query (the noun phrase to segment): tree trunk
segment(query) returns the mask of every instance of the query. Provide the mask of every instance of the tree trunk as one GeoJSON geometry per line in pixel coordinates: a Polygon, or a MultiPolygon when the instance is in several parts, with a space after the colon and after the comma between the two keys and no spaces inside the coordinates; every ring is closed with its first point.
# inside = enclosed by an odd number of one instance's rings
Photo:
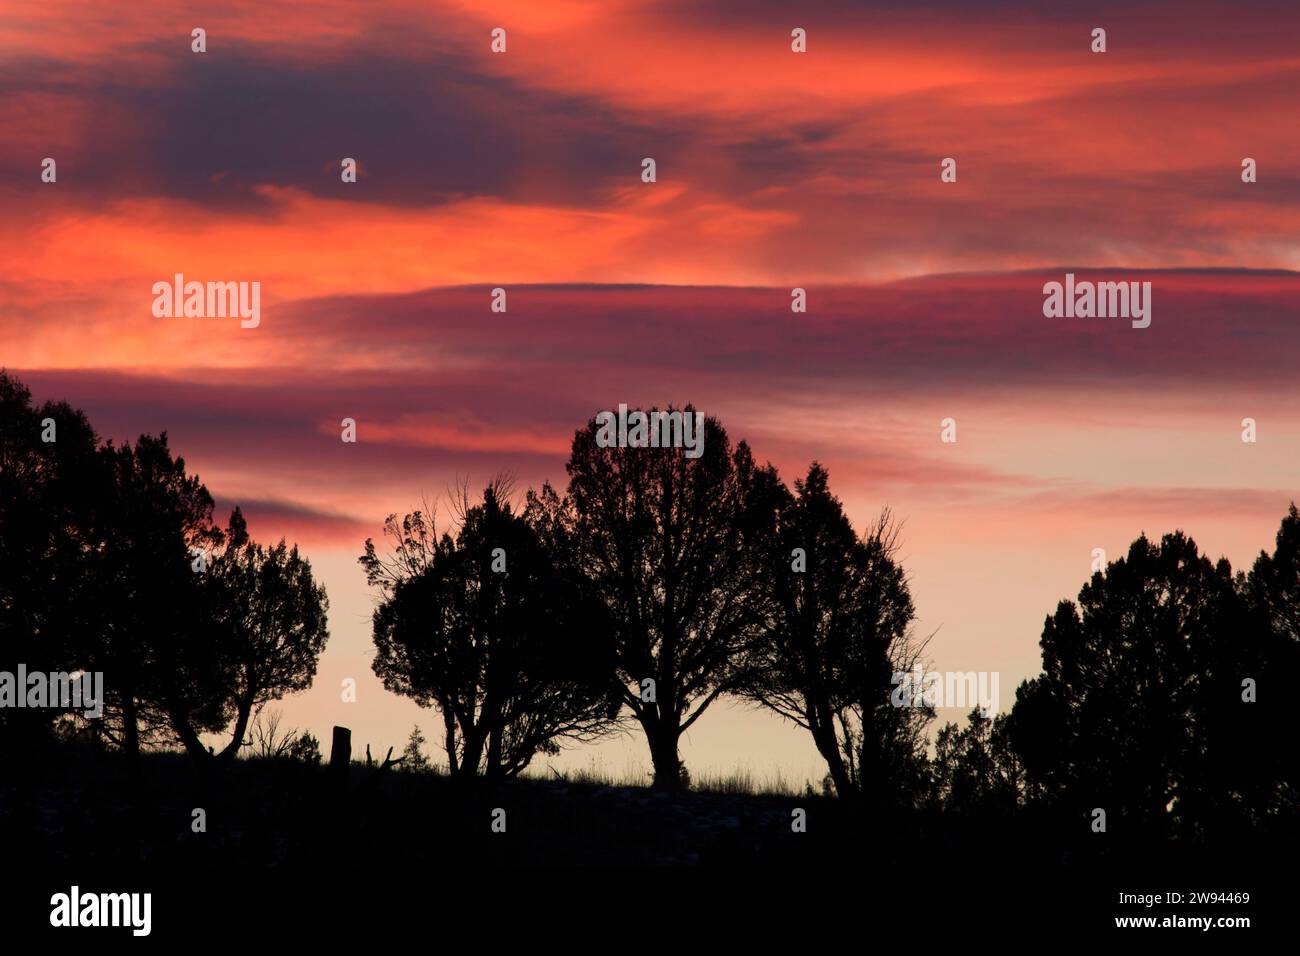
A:
{"type": "Polygon", "coordinates": [[[442,712],[442,725],[446,730],[446,735],[442,745],[447,751],[447,773],[454,777],[460,777],[460,761],[456,759],[456,719],[447,706],[439,704],[439,708],[442,712]]]}
{"type": "Polygon", "coordinates": [[[450,776],[455,777],[459,775],[459,763],[456,748],[456,721],[449,707],[444,703],[440,703],[440,708],[443,716],[445,731],[445,748],[447,756],[450,776]]]}
{"type": "Polygon", "coordinates": [[[498,779],[505,775],[502,765],[502,749],[501,730],[497,728],[488,733],[487,754],[485,776],[494,779],[498,779]]]}
{"type": "Polygon", "coordinates": [[[229,761],[233,759],[243,745],[244,735],[247,730],[251,717],[252,701],[240,702],[232,740],[217,756],[218,760],[229,761]]]}
{"type": "MultiPolygon", "coordinates": [[[[190,724],[186,716],[172,710],[169,715],[172,726],[190,756],[201,764],[214,757],[210,749],[203,744],[197,733],[190,724]]],[[[215,754],[215,759],[224,762],[228,762],[233,759],[241,748],[251,717],[252,701],[247,703],[241,702],[237,705],[237,717],[232,739],[219,753],[215,754]]]]}
{"type": "Polygon", "coordinates": [[[478,775],[485,742],[483,726],[479,725],[468,727],[462,726],[462,734],[463,748],[460,768],[462,776],[471,777],[478,775]]]}
{"type": "Polygon", "coordinates": [[[170,716],[173,728],[183,744],[189,756],[201,764],[210,757],[208,750],[202,743],[198,735],[189,724],[186,718],[173,712],[170,716]]]}
{"type": "Polygon", "coordinates": [[[684,790],[683,769],[678,752],[680,729],[676,721],[668,721],[653,718],[642,722],[650,747],[654,771],[654,788],[661,790],[684,790]]]}
{"type": "Polygon", "coordinates": [[[848,771],[845,765],[829,708],[814,707],[808,713],[810,727],[815,744],[826,762],[837,796],[844,798],[851,796],[854,790],[848,771]]]}
{"type": "Polygon", "coordinates": [[[138,772],[140,768],[140,748],[137,709],[133,694],[129,692],[124,695],[122,710],[123,733],[122,738],[122,748],[125,755],[127,764],[132,773],[138,772]]]}

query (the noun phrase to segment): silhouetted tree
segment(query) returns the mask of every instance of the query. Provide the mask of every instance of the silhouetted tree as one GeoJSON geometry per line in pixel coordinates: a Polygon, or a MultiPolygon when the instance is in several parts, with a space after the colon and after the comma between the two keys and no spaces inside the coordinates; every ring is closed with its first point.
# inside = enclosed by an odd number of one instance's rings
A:
{"type": "MultiPolygon", "coordinates": [[[[0,662],[22,661],[32,670],[101,671],[104,676],[104,718],[91,724],[134,762],[145,742],[174,743],[179,738],[196,757],[209,755],[197,734],[222,729],[235,720],[234,741],[222,753],[230,756],[243,740],[251,709],[310,683],[324,638],[324,593],[312,583],[309,565],[283,543],[268,551],[249,541],[241,513],[233,513],[228,536],[212,525],[212,498],[197,477],[187,474],[184,460],[172,455],[165,433],[122,445],[100,444],[84,415],[62,403],[33,408],[28,391],[8,375],[0,374],[0,662]],[[195,573],[194,552],[210,552],[224,543],[204,572],[195,573]]],[[[22,709],[19,719],[46,725],[57,710],[22,709]]],[[[0,715],[0,731],[10,724],[7,707],[0,715]]]]}
{"type": "Polygon", "coordinates": [[[323,588],[315,583],[309,562],[283,540],[268,549],[251,540],[240,508],[233,511],[219,549],[213,552],[204,571],[197,575],[212,654],[205,654],[201,686],[192,685],[167,701],[168,712],[177,734],[191,755],[201,760],[210,753],[199,738],[200,730],[221,730],[232,722],[231,739],[215,756],[229,761],[243,744],[251,715],[269,702],[309,688],[328,637],[327,622],[328,599],[323,588]]]}
{"type": "Polygon", "coordinates": [[[910,803],[923,792],[926,770],[924,730],[934,710],[919,698],[900,708],[891,700],[895,673],[911,671],[922,649],[910,637],[914,611],[905,575],[896,560],[898,529],[886,510],[866,536],[860,539],[829,488],[826,470],[814,462],[805,479],[796,482],[794,495],[781,487],[776,531],[768,543],[768,584],[772,597],[766,626],[745,657],[744,680],[737,689],[744,696],[809,730],[840,795],[869,794],[888,803],[910,803]]]}
{"type": "Polygon", "coordinates": [[[568,466],[569,486],[563,499],[547,486],[529,502],[537,522],[556,543],[554,550],[572,563],[606,611],[615,667],[624,702],[644,729],[653,761],[656,787],[674,789],[684,786],[684,770],[677,750],[680,737],[729,686],[739,655],[758,632],[767,585],[757,539],[762,533],[765,488],[746,443],[732,447],[724,429],[713,417],[704,421],[702,454],[690,459],[680,447],[601,447],[595,420],[576,433],[568,466]]]}
{"type": "Polygon", "coordinates": [[[93,582],[100,595],[101,619],[86,635],[86,669],[104,671],[107,732],[134,762],[144,740],[175,739],[168,718],[172,701],[189,700],[192,717],[204,726],[218,726],[221,704],[205,691],[215,671],[219,650],[210,641],[202,619],[195,620],[195,609],[203,606],[199,579],[192,569],[191,549],[209,547],[216,533],[211,521],[213,499],[197,477],[187,474],[183,458],[172,456],[166,434],[142,437],[135,443],[115,447],[111,442],[101,450],[111,482],[93,519],[97,547],[93,582]]]}
{"type": "Polygon", "coordinates": [[[1011,746],[1007,730],[1009,717],[1005,713],[991,719],[977,707],[969,714],[967,727],[959,729],[954,723],[945,723],[936,736],[936,754],[933,764],[935,799],[944,810],[964,815],[1009,817],[1019,809],[1023,780],[1023,772],[1011,746]]]}
{"type": "Polygon", "coordinates": [[[559,570],[561,566],[532,528],[505,500],[508,488],[499,482],[486,488],[481,505],[471,506],[463,495],[459,533],[437,537],[431,518],[417,511],[399,523],[390,515],[384,531],[396,541],[392,556],[382,559],[369,539],[361,560],[371,584],[381,587],[384,597],[374,615],[375,671],[389,690],[412,698],[422,706],[436,705],[443,717],[448,761],[451,775],[515,776],[540,752],[558,753],[557,739],[591,740],[607,732],[618,711],[618,689],[611,679],[611,664],[592,612],[598,611],[559,570]]]}
{"type": "Polygon", "coordinates": [[[419,726],[415,725],[412,730],[402,754],[405,768],[409,771],[426,772],[431,769],[431,764],[424,750],[426,738],[419,726]]]}
{"type": "Polygon", "coordinates": [[[1253,825],[1286,814],[1295,816],[1300,808],[1300,748],[1281,745],[1277,729],[1288,725],[1293,701],[1292,689],[1300,684],[1300,514],[1292,503],[1277,532],[1273,554],[1261,551],[1248,575],[1238,575],[1238,585],[1248,605],[1253,641],[1233,645],[1234,657],[1222,667],[1223,677],[1207,705],[1212,719],[1215,792],[1228,794],[1234,812],[1253,825]],[[1246,704],[1247,681],[1254,701],[1246,704]]]}
{"type": "MultiPolygon", "coordinates": [[[[96,617],[99,595],[93,590],[90,572],[97,546],[86,513],[106,487],[97,450],[98,439],[83,413],[62,402],[33,406],[29,390],[6,372],[0,371],[0,669],[14,674],[20,662],[31,671],[73,671],[82,661],[82,647],[96,617]]],[[[12,757],[20,740],[25,747],[47,739],[57,709],[0,708],[0,737],[6,754],[12,757]]]]}
{"type": "Polygon", "coordinates": [[[311,732],[304,731],[292,741],[288,749],[286,755],[289,759],[313,766],[319,766],[322,760],[322,756],[318,739],[311,732]]]}
{"type": "Polygon", "coordinates": [[[1254,657],[1255,630],[1247,625],[1227,560],[1211,563],[1181,531],[1153,543],[1143,536],[1132,543],[1127,556],[1111,563],[1080,590],[1078,606],[1065,600],[1046,621],[1041,641],[1044,674],[1020,686],[1008,730],[1026,772],[1029,794],[1083,817],[1095,807],[1106,809],[1109,827],[1154,834],[1169,834],[1194,828],[1217,798],[1204,790],[1210,777],[1207,753],[1216,735],[1210,725],[1213,699],[1240,701],[1240,668],[1233,662],[1254,657]]]}

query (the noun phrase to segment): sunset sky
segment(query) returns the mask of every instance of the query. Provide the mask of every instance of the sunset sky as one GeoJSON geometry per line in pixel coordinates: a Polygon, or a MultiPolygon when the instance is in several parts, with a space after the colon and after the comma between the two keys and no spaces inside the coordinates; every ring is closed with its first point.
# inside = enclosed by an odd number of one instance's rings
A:
{"type": "MultiPolygon", "coordinates": [[[[389,513],[410,511],[463,477],[480,484],[509,468],[522,486],[562,481],[572,433],[603,408],[695,403],[793,481],[817,458],[859,528],[886,504],[904,519],[904,559],[936,669],[1000,671],[1002,707],[1037,669],[1042,619],[1087,579],[1095,547],[1117,558],[1136,535],[1184,528],[1206,550],[1244,568],[1271,539],[1297,487],[1300,264],[1300,10],[1281,3],[778,3],[773,0],[120,4],[0,1],[0,361],[42,399],[68,398],[110,439],[164,430],[224,510],[241,503],[257,538],[298,541],[330,593],[332,635],[313,689],[284,703],[285,719],[327,740],[332,723],[352,727],[359,745],[400,746],[417,720],[433,739],[434,715],[384,691],[370,670],[372,601],[356,558],[389,513]],[[242,330],[237,318],[154,318],[151,286],[178,273],[198,281],[260,281],[262,324],[242,330]],[[1152,282],[1152,320],[1044,318],[1042,285],[1069,272],[1092,280],[1152,282]],[[489,311],[490,288],[507,289],[508,313],[489,311]],[[807,289],[808,313],[791,313],[791,288],[807,289]],[[340,702],[343,678],[359,680],[358,703],[340,702]],[[357,420],[358,444],[340,442],[342,418],[357,420]],[[341,182],[342,158],[358,160],[359,182],[341,182]],[[940,443],[940,421],[955,418],[958,442],[940,443]],[[507,53],[490,52],[492,28],[507,30],[507,53]],[[940,182],[942,158],[957,159],[957,182],[940,182]],[[1257,419],[1258,443],[1241,442],[1244,417],[1257,419]],[[207,53],[190,52],[193,28],[207,30],[207,53]],[[1107,53],[1090,52],[1093,28],[1107,30],[1107,53]],[[807,53],[790,51],[793,28],[807,30],[807,53]],[[41,182],[43,158],[57,160],[57,183],[41,182]],[[656,159],[657,182],[641,182],[642,158],[656,159]],[[1241,181],[1244,158],[1257,161],[1258,182],[1241,181]]],[[[693,774],[745,768],[802,782],[825,772],[804,732],[743,708],[718,704],[688,731],[682,753],[693,774]]],[[[649,769],[637,730],[628,738],[564,753],[555,765],[649,769]]]]}

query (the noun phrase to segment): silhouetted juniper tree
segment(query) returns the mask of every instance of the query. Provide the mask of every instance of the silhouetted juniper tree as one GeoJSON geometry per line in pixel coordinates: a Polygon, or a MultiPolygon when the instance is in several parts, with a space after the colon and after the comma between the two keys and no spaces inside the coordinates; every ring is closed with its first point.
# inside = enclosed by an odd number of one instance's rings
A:
{"type": "Polygon", "coordinates": [[[936,738],[936,754],[933,762],[934,796],[938,805],[947,812],[978,817],[992,816],[1009,818],[1019,810],[1022,793],[1023,772],[1011,746],[1007,730],[1009,716],[1003,713],[991,719],[977,707],[969,714],[967,726],[960,729],[954,723],[947,723],[940,729],[936,738]]]}
{"type": "MultiPolygon", "coordinates": [[[[84,662],[85,638],[98,616],[100,599],[91,574],[98,545],[89,518],[89,510],[107,486],[97,437],[83,413],[62,402],[33,406],[29,390],[6,372],[0,371],[0,670],[13,674],[21,662],[32,672],[71,671],[84,662]]],[[[59,713],[57,709],[0,707],[0,748],[10,756],[48,740],[51,723],[59,713]]]]}
{"type": "Polygon", "coordinates": [[[194,614],[202,604],[199,579],[191,567],[191,548],[208,547],[214,535],[211,496],[197,477],[187,474],[183,458],[172,456],[165,433],[160,436],[141,436],[137,442],[102,448],[111,482],[92,520],[97,540],[94,583],[101,597],[101,617],[86,635],[86,669],[104,671],[107,731],[132,761],[139,753],[143,742],[173,738],[169,718],[170,702],[188,697],[192,713],[207,727],[216,724],[220,706],[205,689],[218,653],[210,640],[203,618],[194,614]]]}
{"type": "Polygon", "coordinates": [[[782,486],[765,486],[778,500],[775,529],[766,546],[768,603],[765,627],[744,658],[744,678],[737,691],[810,731],[840,795],[864,795],[892,805],[910,804],[923,794],[926,780],[925,729],[934,709],[919,699],[912,706],[896,707],[891,699],[894,673],[911,671],[923,648],[910,637],[914,611],[905,573],[896,560],[899,530],[886,511],[866,535],[859,537],[828,486],[828,472],[815,462],[792,494],[782,486]]]}
{"type": "Polygon", "coordinates": [[[613,663],[624,702],[643,727],[650,749],[657,788],[680,788],[686,783],[677,747],[681,736],[729,686],[740,654],[758,631],[767,586],[757,537],[762,534],[762,503],[757,499],[759,470],[743,441],[733,449],[724,428],[712,417],[704,421],[702,454],[693,459],[676,447],[601,447],[596,420],[575,435],[567,468],[570,483],[563,499],[547,486],[530,503],[545,528],[605,611],[613,663]]]}
{"type": "Polygon", "coordinates": [[[1227,710],[1251,706],[1240,701],[1242,665],[1257,659],[1259,634],[1247,621],[1227,560],[1210,562],[1181,531],[1154,542],[1143,536],[1132,543],[1127,556],[1111,563],[1080,589],[1078,605],[1064,600],[1045,624],[1041,640],[1044,674],[1021,685],[1009,724],[1010,737],[1025,768],[1029,793],[1081,819],[1097,807],[1106,809],[1109,828],[1155,835],[1191,834],[1212,818],[1228,794],[1212,792],[1214,748],[1236,745],[1216,724],[1227,710]]]}
{"type": "MultiPolygon", "coordinates": [[[[101,445],[82,413],[63,404],[32,408],[28,391],[7,375],[0,378],[0,666],[21,661],[30,669],[103,672],[104,717],[91,725],[134,761],[144,744],[183,741],[193,755],[208,756],[197,735],[235,725],[233,743],[222,752],[231,756],[242,741],[251,708],[310,683],[324,638],[324,592],[312,583],[309,565],[282,543],[269,551],[249,542],[241,513],[235,511],[227,536],[212,524],[212,496],[169,447],[166,434],[140,437],[135,443],[101,445]],[[209,568],[196,574],[193,551],[217,548],[209,568]]],[[[18,719],[46,725],[57,710],[24,709],[18,719]]],[[[0,710],[0,732],[11,723],[9,708],[0,710]]]]}
{"type": "Polygon", "coordinates": [[[204,670],[195,672],[190,691],[174,695],[167,703],[174,728],[189,753],[201,760],[210,753],[199,737],[199,730],[219,731],[230,727],[231,740],[214,755],[221,759],[232,759],[243,745],[251,715],[268,703],[310,687],[328,637],[327,622],[328,599],[323,588],[315,583],[309,562],[283,540],[269,549],[251,540],[241,510],[236,508],[220,541],[198,578],[204,626],[199,630],[208,632],[211,652],[203,654],[204,670]]]}
{"type": "Polygon", "coordinates": [[[1254,639],[1245,646],[1235,646],[1233,658],[1220,668],[1223,675],[1207,705],[1213,714],[1214,741],[1216,792],[1229,794],[1234,813],[1251,825],[1276,818],[1300,816],[1300,748],[1281,745],[1277,728],[1288,725],[1294,701],[1293,689],[1300,685],[1300,514],[1293,502],[1279,526],[1272,555],[1262,550],[1248,575],[1238,575],[1238,585],[1247,603],[1254,639]],[[1248,705],[1242,696],[1254,697],[1248,705]]]}
{"type": "Polygon", "coordinates": [[[509,488],[498,481],[484,491],[482,503],[472,506],[463,497],[458,534],[437,536],[431,517],[419,512],[386,520],[385,532],[395,541],[392,555],[381,558],[370,540],[361,559],[370,583],[381,588],[384,596],[374,615],[375,671],[388,689],[439,709],[444,723],[444,743],[451,775],[507,777],[520,773],[537,753],[558,753],[558,739],[589,740],[609,732],[620,703],[597,606],[587,601],[531,526],[505,500],[509,488]]]}

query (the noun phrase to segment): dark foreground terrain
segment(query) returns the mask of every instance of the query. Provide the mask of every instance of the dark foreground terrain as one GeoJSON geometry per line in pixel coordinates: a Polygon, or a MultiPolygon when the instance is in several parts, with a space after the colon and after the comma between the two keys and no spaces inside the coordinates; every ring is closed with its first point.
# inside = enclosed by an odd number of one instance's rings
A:
{"type": "Polygon", "coordinates": [[[202,774],[183,755],[150,754],[134,776],[115,755],[78,752],[0,787],[0,835],[10,864],[7,879],[26,872],[21,889],[5,898],[26,923],[48,916],[49,888],[147,889],[157,894],[160,925],[181,910],[211,919],[213,900],[237,893],[242,920],[267,917],[257,899],[338,901],[359,907],[361,899],[458,899],[484,885],[495,893],[564,894],[580,883],[584,905],[612,887],[638,895],[640,887],[656,884],[694,894],[704,885],[715,903],[732,890],[751,901],[753,919],[772,918],[782,904],[807,895],[826,908],[849,907],[892,920],[924,914],[974,913],[994,925],[1048,919],[1058,925],[1098,929],[1118,915],[1163,912],[1117,905],[1120,892],[1251,892],[1252,905],[1196,907],[1191,912],[1259,914],[1283,901],[1295,882],[1276,875],[1292,871],[1296,834],[1226,835],[1194,845],[1149,841],[1032,816],[1015,822],[954,818],[935,813],[876,810],[823,796],[745,796],[528,780],[491,784],[354,764],[343,781],[323,767],[285,761],[241,760],[202,774]],[[541,871],[584,866],[622,867],[616,880],[541,871]],[[668,882],[652,875],[666,867],[690,867],[696,872],[668,882]],[[806,811],[806,833],[791,830],[795,809],[806,811]],[[517,876],[494,880],[488,869],[524,868],[517,876]],[[776,892],[776,912],[752,903],[776,892]],[[496,810],[504,810],[505,832],[492,831],[496,810]],[[204,811],[206,832],[193,830],[197,809],[204,811]]]}

